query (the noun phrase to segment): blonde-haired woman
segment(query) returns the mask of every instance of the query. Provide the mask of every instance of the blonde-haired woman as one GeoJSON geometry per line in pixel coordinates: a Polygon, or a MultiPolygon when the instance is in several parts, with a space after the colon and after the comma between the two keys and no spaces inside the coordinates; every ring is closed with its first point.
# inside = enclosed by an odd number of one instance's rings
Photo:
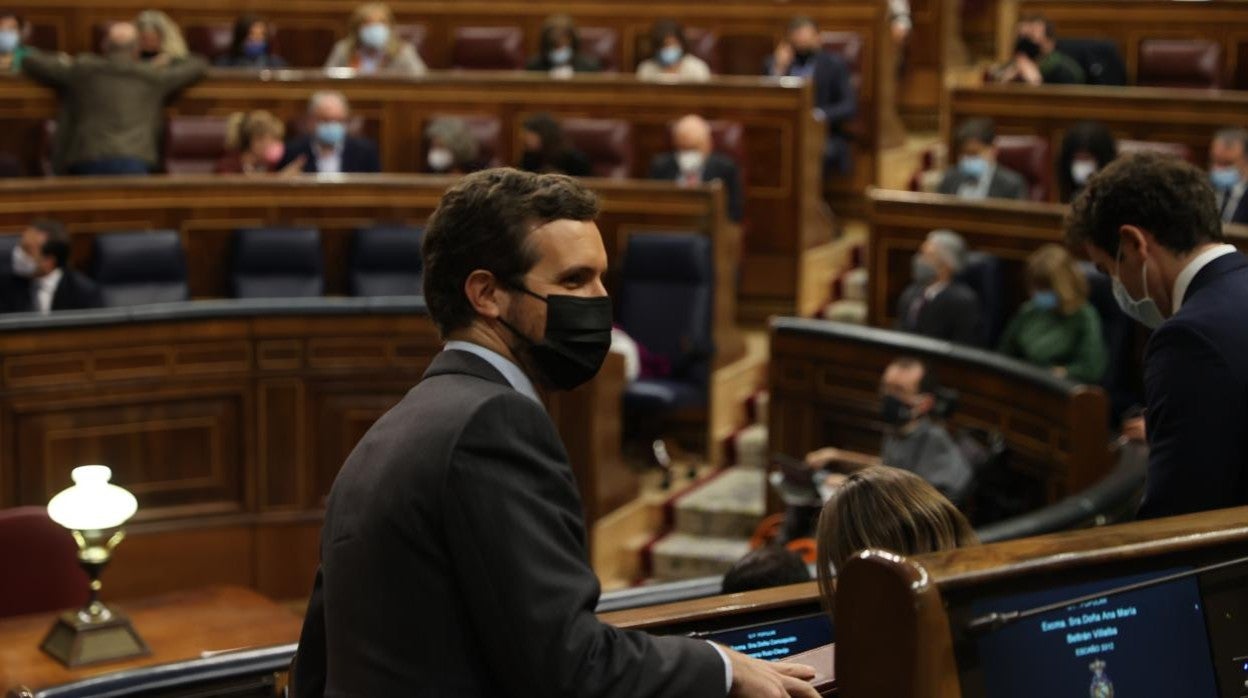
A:
{"type": "MultiPolygon", "coordinates": [[[[226,145],[228,152],[217,163],[215,170],[216,174],[262,174],[278,172],[277,166],[283,159],[285,152],[283,140],[286,126],[271,113],[263,110],[231,114],[228,121],[226,145]]],[[[279,171],[283,174],[297,174],[306,162],[301,156],[279,171]]]]}
{"type": "Polygon", "coordinates": [[[1000,344],[1000,352],[1050,370],[1057,376],[1083,383],[1096,384],[1103,378],[1107,364],[1107,352],[1099,316],[1088,300],[1089,290],[1087,280],[1071,254],[1058,244],[1047,244],[1027,258],[1026,276],[1030,298],[1020,309],[1007,326],[1000,344]]]}
{"type": "Polygon", "coordinates": [[[137,15],[134,22],[138,33],[140,56],[143,60],[165,62],[185,58],[190,54],[187,45],[177,24],[164,12],[157,10],[144,10],[137,15]]]}
{"type": "Polygon", "coordinates": [[[977,545],[978,539],[966,518],[955,506],[924,479],[908,471],[883,465],[875,465],[855,470],[840,483],[820,514],[817,530],[817,577],[826,609],[834,609],[835,575],[853,555],[870,548],[880,549],[903,555],[912,555],[977,545]]]}
{"type": "Polygon", "coordinates": [[[412,45],[401,39],[396,33],[393,13],[385,3],[371,2],[356,7],[349,21],[349,35],[335,44],[325,64],[325,68],[352,68],[362,75],[385,74],[415,76],[424,75],[428,70],[412,45]]]}

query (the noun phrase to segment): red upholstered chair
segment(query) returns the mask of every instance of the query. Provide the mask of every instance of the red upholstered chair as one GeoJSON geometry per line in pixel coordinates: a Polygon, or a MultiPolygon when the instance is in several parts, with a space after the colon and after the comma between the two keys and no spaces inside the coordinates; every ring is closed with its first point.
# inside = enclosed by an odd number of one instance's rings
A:
{"type": "Polygon", "coordinates": [[[689,53],[701,59],[707,63],[712,73],[719,75],[722,71],[722,61],[720,53],[718,34],[712,30],[698,27],[685,27],[685,34],[689,53]]]}
{"type": "Polygon", "coordinates": [[[561,124],[565,134],[573,146],[586,154],[591,164],[591,174],[596,177],[623,179],[630,177],[632,171],[633,149],[631,124],[625,120],[610,119],[568,118],[562,120],[561,124]]]}
{"type": "Polygon", "coordinates": [[[620,49],[618,32],[612,27],[579,27],[578,34],[581,52],[597,57],[600,62],[603,72],[618,72],[620,61],[619,57],[620,49]]]}
{"type": "Polygon", "coordinates": [[[1180,143],[1125,140],[1119,140],[1117,143],[1119,155],[1128,155],[1143,152],[1153,152],[1171,155],[1182,159],[1195,165],[1195,159],[1191,150],[1188,146],[1180,143]]]}
{"type": "Polygon", "coordinates": [[[205,56],[211,61],[228,52],[232,41],[233,25],[226,23],[221,24],[191,25],[183,27],[184,37],[190,51],[205,56]]]}
{"type": "Polygon", "coordinates": [[[396,24],[394,27],[395,34],[402,40],[412,45],[422,60],[428,65],[429,59],[425,53],[425,43],[427,36],[427,25],[415,23],[417,24],[396,24]]]}
{"type": "MultiPolygon", "coordinates": [[[[501,158],[501,137],[502,127],[501,120],[498,116],[486,114],[434,114],[425,122],[425,127],[441,118],[455,118],[463,121],[479,145],[480,150],[478,158],[479,166],[487,168],[499,167],[504,164],[501,158]]],[[[426,161],[430,145],[427,139],[422,138],[421,169],[427,170],[426,161]]]]}
{"type": "Polygon", "coordinates": [[[163,168],[169,174],[209,174],[214,171],[216,163],[226,152],[227,118],[217,116],[192,116],[178,115],[170,118],[166,126],[163,154],[163,168]]]}
{"type": "Polygon", "coordinates": [[[1221,44],[1215,41],[1195,39],[1152,39],[1141,41],[1139,49],[1137,77],[1136,83],[1141,86],[1202,88],[1221,88],[1223,56],[1221,44]]]}
{"type": "Polygon", "coordinates": [[[0,510],[0,549],[4,556],[4,572],[0,574],[0,618],[76,608],[86,604],[88,579],[77,563],[76,546],[69,532],[52,521],[43,507],[30,506],[0,510]]]}
{"type": "Polygon", "coordinates": [[[520,27],[510,26],[501,27],[458,27],[454,29],[452,38],[451,67],[461,69],[500,70],[518,70],[524,67],[523,32],[520,27]]]}
{"type": "Polygon", "coordinates": [[[1047,141],[1037,136],[1021,135],[999,136],[995,139],[995,145],[998,151],[997,162],[1019,173],[1027,180],[1030,200],[1037,201],[1046,201],[1051,187],[1052,167],[1050,157],[1050,149],[1047,141]]]}
{"type": "Polygon", "coordinates": [[[55,175],[53,164],[56,146],[57,123],[55,119],[46,119],[39,132],[40,144],[39,151],[41,168],[43,176],[51,176],[55,175]]]}

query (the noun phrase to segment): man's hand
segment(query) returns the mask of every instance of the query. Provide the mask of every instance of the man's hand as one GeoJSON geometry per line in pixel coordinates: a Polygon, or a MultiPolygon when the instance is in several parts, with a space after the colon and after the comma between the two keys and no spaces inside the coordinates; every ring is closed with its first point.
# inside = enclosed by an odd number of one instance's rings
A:
{"type": "Polygon", "coordinates": [[[794,60],[794,51],[791,45],[786,41],[781,41],[774,50],[773,57],[773,74],[777,76],[782,76],[787,73],[794,60]]]}
{"type": "Polygon", "coordinates": [[[1043,79],[1037,64],[1027,56],[1019,53],[1015,58],[1015,63],[1018,77],[1024,82],[1031,85],[1039,85],[1043,83],[1043,79]]]}
{"type": "Polygon", "coordinates": [[[812,469],[822,469],[831,465],[841,459],[842,454],[842,450],[832,447],[824,447],[811,452],[806,456],[805,461],[812,469]]]}
{"type": "Polygon", "coordinates": [[[301,154],[277,172],[284,176],[293,176],[301,173],[307,161],[307,155],[301,154]]]}
{"type": "Polygon", "coordinates": [[[1141,416],[1137,416],[1123,421],[1122,426],[1122,435],[1131,441],[1142,443],[1147,443],[1145,419],[1141,416]]]}
{"type": "Polygon", "coordinates": [[[815,677],[815,672],[812,668],[799,664],[763,661],[723,648],[731,663],[733,674],[733,684],[728,698],[819,698],[819,694],[809,682],[815,677]]]}

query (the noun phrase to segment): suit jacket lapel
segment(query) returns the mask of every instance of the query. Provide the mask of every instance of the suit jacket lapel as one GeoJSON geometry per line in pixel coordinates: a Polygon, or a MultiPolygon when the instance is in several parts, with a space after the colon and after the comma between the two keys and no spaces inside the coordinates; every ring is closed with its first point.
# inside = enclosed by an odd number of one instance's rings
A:
{"type": "Polygon", "coordinates": [[[480,357],[468,352],[451,350],[444,350],[434,357],[421,380],[441,375],[455,374],[472,376],[509,387],[510,384],[504,376],[488,362],[480,357]]]}
{"type": "Polygon", "coordinates": [[[1212,261],[1198,272],[1189,285],[1184,298],[1184,307],[1193,296],[1202,288],[1218,277],[1248,267],[1248,258],[1240,252],[1227,254],[1212,261]]]}

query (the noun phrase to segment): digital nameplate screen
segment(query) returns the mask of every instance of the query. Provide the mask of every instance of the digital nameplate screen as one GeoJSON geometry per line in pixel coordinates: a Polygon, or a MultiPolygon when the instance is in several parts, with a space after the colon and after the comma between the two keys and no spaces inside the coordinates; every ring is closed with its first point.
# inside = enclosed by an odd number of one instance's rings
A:
{"type": "Polygon", "coordinates": [[[714,641],[746,655],[765,660],[782,660],[787,657],[830,644],[833,640],[833,628],[827,616],[821,613],[812,615],[731,629],[697,634],[702,638],[714,641]]]}
{"type": "MultiPolygon", "coordinates": [[[[1192,576],[1129,592],[1099,598],[1023,619],[982,636],[977,643],[984,681],[984,695],[993,698],[1050,698],[1054,696],[1089,696],[1093,698],[1182,696],[1188,698],[1217,697],[1217,692],[1203,606],[1196,576],[1192,576]]],[[[970,606],[975,618],[987,613],[1026,610],[1188,570],[1173,569],[1036,592],[979,601],[970,606]]]]}

